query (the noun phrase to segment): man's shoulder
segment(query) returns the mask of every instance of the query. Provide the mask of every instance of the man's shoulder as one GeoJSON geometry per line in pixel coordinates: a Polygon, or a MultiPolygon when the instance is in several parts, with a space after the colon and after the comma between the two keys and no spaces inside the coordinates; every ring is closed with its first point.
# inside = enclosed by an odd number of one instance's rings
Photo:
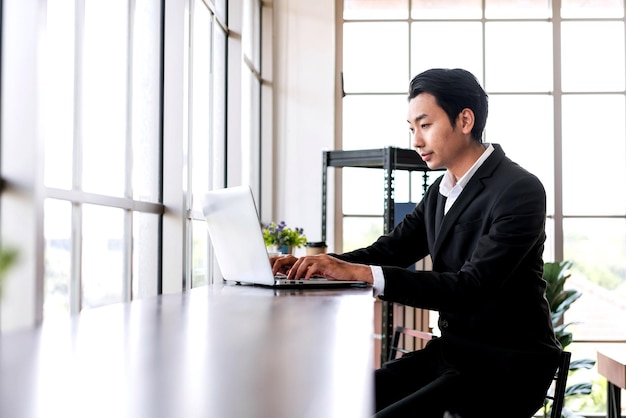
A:
{"type": "Polygon", "coordinates": [[[478,169],[485,176],[490,176],[497,172],[499,177],[500,176],[506,173],[515,178],[523,178],[525,177],[537,179],[536,175],[535,175],[507,156],[499,144],[492,144],[494,147],[494,151],[481,167],[483,170],[478,169]]]}

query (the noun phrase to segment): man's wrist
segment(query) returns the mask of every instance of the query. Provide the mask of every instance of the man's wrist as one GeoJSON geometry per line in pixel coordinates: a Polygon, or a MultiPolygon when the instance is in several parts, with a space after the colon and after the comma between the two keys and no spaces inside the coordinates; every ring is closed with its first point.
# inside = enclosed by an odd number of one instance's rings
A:
{"type": "Polygon", "coordinates": [[[383,293],[384,289],[385,281],[383,271],[381,266],[376,266],[372,265],[370,268],[372,274],[373,280],[373,286],[374,296],[377,296],[383,293]]]}

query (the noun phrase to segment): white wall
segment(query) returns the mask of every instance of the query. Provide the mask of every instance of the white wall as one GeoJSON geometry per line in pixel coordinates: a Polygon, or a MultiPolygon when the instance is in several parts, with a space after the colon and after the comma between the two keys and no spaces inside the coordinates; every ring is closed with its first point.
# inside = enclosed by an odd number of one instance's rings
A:
{"type": "MultiPolygon", "coordinates": [[[[285,220],[289,226],[303,227],[309,241],[321,240],[322,149],[334,149],[335,89],[335,0],[275,0],[274,5],[274,59],[273,63],[274,91],[274,139],[276,147],[277,163],[274,174],[275,221],[285,220]]],[[[332,214],[329,210],[327,243],[332,245],[332,214]]]]}

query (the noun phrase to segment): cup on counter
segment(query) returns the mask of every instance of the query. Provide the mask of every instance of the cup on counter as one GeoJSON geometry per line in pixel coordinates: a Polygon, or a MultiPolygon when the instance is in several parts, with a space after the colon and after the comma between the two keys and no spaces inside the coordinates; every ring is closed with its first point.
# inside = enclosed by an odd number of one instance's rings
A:
{"type": "Polygon", "coordinates": [[[310,255],[325,254],[327,250],[327,247],[325,242],[321,241],[319,242],[307,242],[305,248],[306,246],[306,255],[310,255]]]}

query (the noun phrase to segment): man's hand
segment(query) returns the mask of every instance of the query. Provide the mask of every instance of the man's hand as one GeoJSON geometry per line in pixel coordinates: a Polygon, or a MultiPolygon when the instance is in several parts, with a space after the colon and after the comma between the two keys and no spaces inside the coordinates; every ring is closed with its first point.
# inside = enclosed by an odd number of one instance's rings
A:
{"type": "Polygon", "coordinates": [[[298,259],[292,255],[279,255],[281,256],[270,257],[270,263],[272,267],[273,273],[276,277],[277,274],[287,274],[290,269],[298,259]]]}
{"type": "Polygon", "coordinates": [[[289,279],[309,279],[314,276],[322,276],[330,280],[364,281],[373,284],[373,278],[370,267],[366,265],[356,264],[346,262],[326,254],[321,254],[317,255],[297,258],[291,255],[275,258],[272,263],[274,273],[281,272],[286,273],[289,279]]]}

